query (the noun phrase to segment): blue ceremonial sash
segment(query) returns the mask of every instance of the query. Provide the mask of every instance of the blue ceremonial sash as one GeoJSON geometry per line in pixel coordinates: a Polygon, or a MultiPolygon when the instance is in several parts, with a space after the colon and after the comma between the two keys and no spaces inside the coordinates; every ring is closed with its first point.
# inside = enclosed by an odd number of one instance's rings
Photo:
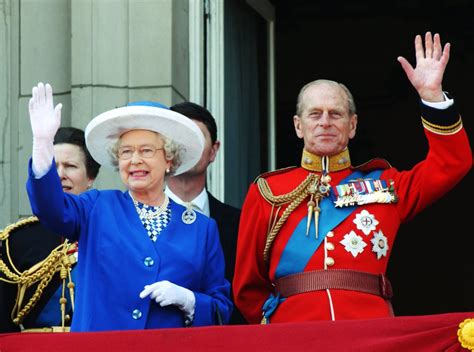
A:
{"type": "MultiPolygon", "coordinates": [[[[321,213],[320,211],[319,224],[318,239],[314,238],[315,230],[314,221],[311,221],[310,228],[308,235],[306,237],[307,215],[302,219],[295,229],[288,242],[283,252],[275,273],[275,279],[303,271],[307,264],[324,239],[327,233],[333,229],[357,209],[357,205],[348,207],[336,208],[333,203],[330,196],[324,198],[320,203],[321,213]]],[[[367,178],[378,179],[383,170],[376,170],[365,175],[360,171],[357,170],[342,180],[340,184],[345,183],[352,179],[367,178]]]]}

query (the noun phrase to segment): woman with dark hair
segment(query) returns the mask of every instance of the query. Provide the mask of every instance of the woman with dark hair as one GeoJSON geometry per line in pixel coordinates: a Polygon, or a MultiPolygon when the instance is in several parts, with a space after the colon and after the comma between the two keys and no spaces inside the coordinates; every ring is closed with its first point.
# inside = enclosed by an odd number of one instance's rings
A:
{"type": "MultiPolygon", "coordinates": [[[[53,331],[57,327],[64,327],[69,325],[72,317],[72,299],[69,293],[69,289],[63,290],[63,285],[70,281],[69,285],[72,289],[73,281],[68,272],[74,268],[77,256],[77,245],[66,241],[62,234],[57,234],[45,228],[35,216],[19,221],[6,227],[0,234],[2,242],[2,259],[6,267],[0,266],[0,295],[2,299],[0,306],[0,332],[30,330],[53,331]],[[64,314],[62,314],[60,300],[64,305],[64,314]]],[[[72,127],[60,127],[54,137],[54,158],[63,191],[74,194],[79,194],[91,188],[94,181],[98,174],[100,166],[91,156],[86,147],[84,134],[83,130],[72,127]]]]}
{"type": "Polygon", "coordinates": [[[88,149],[87,149],[83,130],[73,127],[60,127],[55,135],[54,140],[55,158],[57,163],[59,163],[57,153],[59,149],[68,149],[72,152],[78,151],[80,153],[72,153],[84,161],[85,169],[88,180],[95,180],[99,172],[100,166],[92,157],[88,149]]]}

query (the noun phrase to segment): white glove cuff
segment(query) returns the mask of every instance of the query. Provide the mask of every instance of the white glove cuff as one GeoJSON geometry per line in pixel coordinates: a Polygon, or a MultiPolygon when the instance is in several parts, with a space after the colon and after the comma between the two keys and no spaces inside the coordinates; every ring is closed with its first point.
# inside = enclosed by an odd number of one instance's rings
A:
{"type": "Polygon", "coordinates": [[[43,139],[33,138],[32,159],[32,169],[34,174],[36,178],[41,178],[50,170],[54,156],[54,151],[53,140],[47,138],[43,139]]]}

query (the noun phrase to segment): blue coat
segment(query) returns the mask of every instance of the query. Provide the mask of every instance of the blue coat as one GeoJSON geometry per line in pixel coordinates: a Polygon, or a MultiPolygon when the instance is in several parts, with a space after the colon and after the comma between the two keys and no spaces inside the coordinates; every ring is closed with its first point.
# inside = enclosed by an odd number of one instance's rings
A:
{"type": "Polygon", "coordinates": [[[78,240],[79,254],[76,277],[77,286],[74,317],[70,331],[130,330],[138,329],[184,327],[184,314],[175,306],[161,307],[150,298],[140,299],[139,294],[146,285],[165,279],[194,291],[196,302],[193,326],[211,325],[216,323],[216,307],[225,323],[229,320],[232,309],[230,298],[230,284],[224,277],[225,264],[215,220],[198,213],[196,221],[189,225],[182,222],[181,216],[185,208],[170,200],[171,220],[155,241],[151,241],[139,218],[129,193],[116,190],[91,190],[78,196],[63,192],[54,164],[46,175],[37,180],[33,174],[30,163],[27,190],[33,212],[45,226],[73,241],[78,240]]]}

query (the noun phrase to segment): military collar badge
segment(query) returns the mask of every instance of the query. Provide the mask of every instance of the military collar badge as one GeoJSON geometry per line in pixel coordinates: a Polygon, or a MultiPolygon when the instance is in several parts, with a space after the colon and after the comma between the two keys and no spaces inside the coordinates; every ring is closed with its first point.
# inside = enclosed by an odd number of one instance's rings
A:
{"type": "Polygon", "coordinates": [[[327,172],[334,172],[349,168],[351,166],[351,162],[349,153],[348,149],[344,149],[343,151],[338,154],[333,156],[327,157],[322,157],[311,153],[305,150],[303,150],[301,161],[301,167],[309,171],[318,172],[326,171],[327,172]],[[325,158],[328,159],[325,166],[325,158]]]}

